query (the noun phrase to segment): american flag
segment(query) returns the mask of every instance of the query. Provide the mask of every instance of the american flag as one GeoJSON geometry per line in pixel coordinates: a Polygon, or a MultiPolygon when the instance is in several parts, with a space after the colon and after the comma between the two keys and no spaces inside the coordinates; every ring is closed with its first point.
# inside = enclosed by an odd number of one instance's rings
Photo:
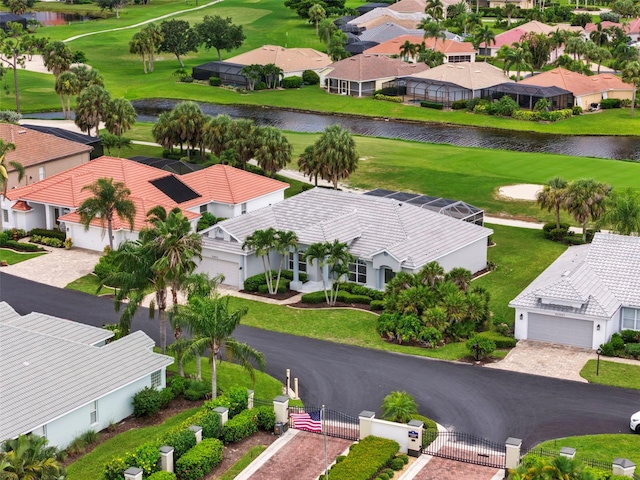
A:
{"type": "Polygon", "coordinates": [[[315,411],[289,414],[293,421],[293,428],[301,430],[304,430],[316,433],[322,433],[321,410],[315,411]]]}

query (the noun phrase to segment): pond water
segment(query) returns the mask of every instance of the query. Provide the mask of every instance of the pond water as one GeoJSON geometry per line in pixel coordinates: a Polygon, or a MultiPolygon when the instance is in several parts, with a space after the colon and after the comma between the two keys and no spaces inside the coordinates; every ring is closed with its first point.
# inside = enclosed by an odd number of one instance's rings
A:
{"type": "Polygon", "coordinates": [[[35,20],[46,26],[64,25],[73,22],[84,22],[90,20],[90,17],[78,14],[71,14],[56,12],[39,11],[26,13],[22,17],[28,20],[35,20]]]}

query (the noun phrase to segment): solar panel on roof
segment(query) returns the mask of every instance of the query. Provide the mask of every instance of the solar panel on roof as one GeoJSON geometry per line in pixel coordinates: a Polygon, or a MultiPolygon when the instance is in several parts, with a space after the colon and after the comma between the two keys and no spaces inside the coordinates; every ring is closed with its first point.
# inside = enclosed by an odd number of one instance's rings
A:
{"type": "Polygon", "coordinates": [[[170,198],[177,203],[181,203],[201,197],[201,196],[174,176],[170,175],[149,181],[150,183],[161,191],[170,198]]]}

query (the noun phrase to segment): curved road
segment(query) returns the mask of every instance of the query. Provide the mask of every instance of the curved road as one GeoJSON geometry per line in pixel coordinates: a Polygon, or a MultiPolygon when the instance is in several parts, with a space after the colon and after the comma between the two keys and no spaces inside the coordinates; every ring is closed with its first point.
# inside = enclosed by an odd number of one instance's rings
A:
{"type": "MultiPolygon", "coordinates": [[[[292,368],[292,375],[300,378],[301,396],[307,405],[324,405],[356,416],[361,410],[377,410],[384,396],[393,390],[405,390],[415,397],[422,413],[446,426],[501,442],[510,436],[523,439],[526,446],[551,438],[590,433],[628,433],[628,421],[630,414],[640,409],[640,392],[497,370],[329,343],[241,326],[236,331],[237,338],[250,344],[265,354],[269,374],[283,379],[285,368],[292,368]]],[[[118,316],[114,311],[112,301],[77,292],[59,289],[0,273],[0,300],[7,301],[20,313],[41,312],[97,326],[117,322],[118,316]]],[[[157,341],[158,335],[157,322],[149,320],[147,310],[139,312],[133,324],[133,329],[142,329],[157,341]]]]}

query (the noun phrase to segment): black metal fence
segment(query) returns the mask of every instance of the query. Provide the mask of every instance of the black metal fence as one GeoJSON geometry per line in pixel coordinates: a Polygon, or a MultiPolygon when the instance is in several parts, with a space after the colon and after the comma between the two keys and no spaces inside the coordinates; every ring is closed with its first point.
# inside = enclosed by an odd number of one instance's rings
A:
{"type": "MultiPolygon", "coordinates": [[[[584,464],[585,466],[609,472],[612,471],[613,467],[612,462],[608,462],[585,457],[583,457],[578,453],[575,458],[584,464]]],[[[521,454],[521,459],[528,455],[533,455],[548,458],[554,458],[560,456],[559,452],[553,450],[538,448],[532,448],[521,454]]],[[[640,480],[640,478],[636,479],[640,480]]]]}
{"type": "Polygon", "coordinates": [[[305,422],[294,422],[294,418],[289,418],[289,427],[316,433],[322,433],[330,436],[354,441],[359,439],[359,418],[345,414],[339,411],[324,407],[306,407],[289,406],[289,414],[306,413],[310,415],[310,420],[305,421],[320,422],[320,430],[316,428],[317,422],[310,428],[305,428],[305,422]]]}
{"type": "Polygon", "coordinates": [[[481,437],[467,433],[451,431],[441,432],[434,430],[426,430],[423,435],[423,453],[430,455],[468,463],[497,468],[505,468],[505,445],[493,442],[481,437]]]}
{"type": "Polygon", "coordinates": [[[273,406],[273,400],[268,400],[256,398],[255,397],[253,401],[254,407],[267,406],[273,406]]]}

